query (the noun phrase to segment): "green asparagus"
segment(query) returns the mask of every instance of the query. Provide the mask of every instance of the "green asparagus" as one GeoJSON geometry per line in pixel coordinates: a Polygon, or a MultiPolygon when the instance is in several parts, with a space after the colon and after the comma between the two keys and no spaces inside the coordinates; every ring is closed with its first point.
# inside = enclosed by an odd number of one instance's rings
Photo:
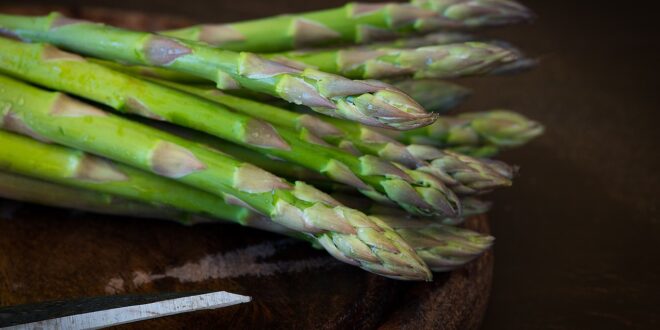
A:
{"type": "MultiPolygon", "coordinates": [[[[159,83],[185,91],[219,103],[241,113],[265,120],[276,126],[302,131],[304,135],[310,132],[309,136],[314,136],[357,155],[375,155],[401,164],[410,169],[418,170],[432,175],[448,185],[455,192],[461,194],[470,194],[483,193],[499,187],[512,185],[510,179],[502,176],[488,164],[471,157],[450,152],[438,150],[429,146],[410,145],[406,146],[396,141],[359,124],[332,118],[318,118],[310,114],[304,114],[296,113],[254,101],[224,94],[214,89],[207,89],[179,84],[160,80],[153,80],[159,83]]],[[[266,160],[259,162],[265,165],[268,170],[273,171],[280,175],[287,176],[286,172],[278,172],[266,160]]],[[[501,168],[507,167],[502,163],[496,163],[501,168]]]]}
{"type": "Polygon", "coordinates": [[[534,14],[528,9],[519,3],[511,0],[410,0],[412,5],[422,9],[431,10],[456,23],[455,25],[447,27],[471,27],[492,26],[517,23],[523,21],[528,21],[534,18],[534,14]]]}
{"type": "MultiPolygon", "coordinates": [[[[257,167],[234,159],[221,153],[160,131],[120,118],[56,92],[46,92],[11,79],[0,77],[2,84],[0,109],[3,129],[55,142],[110,158],[158,175],[176,180],[225,199],[227,203],[248,207],[269,216],[273,221],[293,230],[314,236],[330,253],[344,261],[379,274],[404,279],[430,279],[425,266],[410,247],[388,226],[357,211],[338,205],[329,205],[323,193],[301,182],[291,184],[257,167]]],[[[0,136],[3,147],[0,151],[0,168],[25,171],[42,171],[40,178],[53,173],[69,180],[100,182],[124,182],[128,175],[125,169],[117,170],[112,166],[98,161],[89,161],[77,151],[64,150],[3,132],[0,136]],[[54,161],[44,158],[58,152],[54,161]],[[59,160],[63,165],[50,165],[59,160]]],[[[158,192],[176,202],[179,197],[164,188],[158,192]]]]}
{"type": "Polygon", "coordinates": [[[414,1],[410,4],[388,3],[350,3],[337,8],[291,15],[284,15],[227,24],[207,24],[194,26],[177,30],[162,32],[164,35],[204,42],[225,49],[238,51],[271,52],[314,46],[322,46],[343,43],[366,43],[395,37],[401,34],[435,31],[446,28],[459,28],[487,26],[515,23],[529,19],[532,13],[521,5],[509,0],[431,0],[429,1],[414,1]]]}
{"type": "Polygon", "coordinates": [[[356,157],[337,148],[317,144],[319,139],[311,135],[305,135],[283,128],[276,128],[260,120],[231,111],[219,104],[157,84],[148,82],[86,61],[80,58],[47,45],[23,43],[6,39],[0,39],[0,70],[28,81],[73,94],[101,103],[120,111],[132,113],[145,117],[167,121],[211,134],[244,146],[306,167],[323,174],[336,181],[354,186],[368,196],[386,202],[395,203],[408,210],[420,214],[460,214],[460,205],[455,195],[437,179],[403,170],[390,163],[373,156],[356,157]]]}
{"type": "MultiPolygon", "coordinates": [[[[435,79],[423,79],[413,80],[409,79],[391,82],[391,85],[407,94],[426,109],[438,113],[443,113],[455,107],[471,94],[470,90],[457,84],[435,79]]],[[[88,58],[89,61],[100,64],[115,70],[128,73],[133,75],[190,85],[191,84],[201,88],[209,89],[211,86],[205,86],[205,80],[189,75],[163,68],[157,67],[150,67],[135,65],[126,65],[108,61],[88,58]]],[[[232,95],[273,103],[277,100],[267,95],[255,93],[241,89],[226,91],[232,95]]],[[[282,100],[282,103],[289,104],[288,102],[282,100]]]]}
{"type": "MultiPolygon", "coordinates": [[[[143,120],[143,123],[150,126],[167,132],[197,143],[204,145],[231,156],[241,161],[249,163],[266,170],[281,177],[293,180],[299,180],[307,183],[316,182],[325,182],[329,184],[333,182],[323,175],[319,173],[306,168],[275,157],[270,157],[262,153],[242,147],[239,145],[219,139],[207,134],[164,123],[148,120],[143,120]]],[[[353,191],[357,191],[353,187],[345,186],[353,191]]]]}
{"type": "MultiPolygon", "coordinates": [[[[499,187],[510,186],[515,170],[503,162],[487,159],[477,160],[467,156],[445,151],[435,150],[431,147],[425,146],[409,145],[408,148],[415,152],[422,147],[421,157],[430,157],[430,163],[423,163],[416,169],[430,174],[444,182],[456,193],[462,195],[482,194],[499,187]]],[[[349,186],[341,185],[334,185],[324,177],[315,172],[291,163],[277,159],[270,158],[262,154],[225,141],[220,140],[208,135],[181,129],[177,127],[164,127],[158,124],[161,128],[190,140],[209,146],[228,154],[242,161],[248,162],[275,174],[286,178],[302,180],[324,190],[331,191],[356,191],[349,186]]]]}
{"type": "MultiPolygon", "coordinates": [[[[21,124],[14,115],[3,115],[0,139],[3,146],[0,150],[0,170],[12,172],[49,181],[68,186],[92,190],[115,196],[121,196],[121,201],[105,197],[109,205],[124,204],[124,199],[147,203],[164,211],[176,209],[195,214],[225,218],[236,218],[244,212],[234,214],[234,210],[218,207],[217,202],[220,198],[199,190],[194,189],[171,180],[165,180],[157,176],[117,163],[76,150],[66,148],[51,143],[46,144],[4,131],[7,130],[20,131],[24,134],[27,127],[21,124]]],[[[92,202],[82,196],[78,204],[82,206],[92,202]]],[[[182,219],[182,221],[194,221],[194,218],[182,219]]],[[[54,195],[50,198],[58,198],[54,195]]]]}
{"type": "Polygon", "coordinates": [[[428,112],[401,91],[380,87],[312,69],[301,70],[267,60],[250,53],[239,53],[216,49],[198,43],[141,32],[136,32],[99,24],[67,18],[57,13],[40,17],[0,15],[0,29],[21,39],[36,42],[46,42],[84,54],[120,62],[162,67],[197,76],[216,82],[218,89],[243,88],[272,95],[293,103],[306,105],[318,112],[361,122],[368,125],[404,129],[419,127],[430,124],[434,119],[434,115],[428,112]]]}
{"type": "Polygon", "coordinates": [[[163,219],[189,225],[204,222],[231,222],[300,239],[346,263],[383,276],[401,280],[431,280],[431,271],[448,271],[472,261],[491,247],[495,238],[457,227],[471,216],[486,212],[491,204],[473,197],[510,184],[519,168],[488,158],[505,149],[520,146],[543,133],[543,126],[512,111],[500,110],[440,117],[441,113],[456,106],[469,94],[466,88],[434,79],[481,75],[511,74],[534,67],[538,62],[505,42],[481,40],[463,32],[467,29],[515,23],[531,19],[534,14],[513,0],[412,0],[408,3],[350,3],[334,9],[224,24],[210,24],[157,33],[139,32],[72,18],[54,12],[46,16],[0,15],[0,197],[53,206],[123,216],[163,219]],[[123,114],[115,115],[84,101],[88,100],[123,114]]]}
{"type": "MultiPolygon", "coordinates": [[[[365,50],[374,50],[392,48],[402,48],[406,49],[451,44],[472,41],[478,41],[491,43],[512,53],[516,60],[498,65],[487,72],[490,75],[505,75],[518,73],[535,67],[540,62],[536,59],[526,57],[523,52],[509,44],[500,40],[490,40],[478,38],[474,35],[455,32],[440,32],[417,37],[413,37],[398,39],[393,41],[377,43],[359,46],[354,46],[353,48],[365,50]]],[[[412,95],[411,96],[428,110],[433,110],[423,104],[412,95]]],[[[405,89],[401,89],[408,94],[409,94],[405,89]]],[[[291,63],[295,66],[295,61],[291,63]]]]}
{"type": "Polygon", "coordinates": [[[376,79],[396,77],[431,78],[451,78],[472,75],[486,74],[508,63],[514,62],[518,59],[516,54],[508,49],[491,44],[479,42],[468,42],[443,45],[401,49],[395,48],[363,49],[352,48],[335,50],[309,50],[270,54],[265,57],[301,69],[311,68],[355,79],[376,79]]]}
{"type": "Polygon", "coordinates": [[[490,157],[502,150],[523,145],[543,133],[544,127],[539,123],[529,119],[517,113],[505,110],[493,110],[485,112],[465,113],[452,117],[441,115],[435,123],[427,127],[404,132],[397,132],[390,130],[380,130],[378,131],[404,143],[411,143],[435,146],[441,148],[450,148],[460,153],[480,157],[490,157]]]}

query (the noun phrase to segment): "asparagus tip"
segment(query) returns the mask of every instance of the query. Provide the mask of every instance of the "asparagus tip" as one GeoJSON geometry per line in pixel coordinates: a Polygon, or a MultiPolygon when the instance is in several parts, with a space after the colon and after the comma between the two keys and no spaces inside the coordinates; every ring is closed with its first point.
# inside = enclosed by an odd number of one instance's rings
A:
{"type": "Polygon", "coordinates": [[[539,136],[544,132],[544,126],[537,122],[515,112],[504,110],[494,110],[475,117],[470,125],[490,142],[498,146],[509,147],[514,147],[522,145],[539,136]]]}
{"type": "Polygon", "coordinates": [[[417,3],[425,3],[429,6],[437,11],[442,11],[443,16],[452,20],[461,22],[460,25],[471,27],[472,26],[494,26],[532,21],[535,17],[534,13],[529,9],[516,1],[506,0],[460,0],[448,5],[445,1],[435,0],[418,0],[417,3]]]}

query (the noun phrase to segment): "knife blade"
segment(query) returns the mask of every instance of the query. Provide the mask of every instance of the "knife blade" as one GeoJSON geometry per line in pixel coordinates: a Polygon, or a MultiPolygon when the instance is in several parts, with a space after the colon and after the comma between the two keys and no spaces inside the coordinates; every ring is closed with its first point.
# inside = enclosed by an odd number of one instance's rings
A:
{"type": "Polygon", "coordinates": [[[4,307],[0,308],[0,329],[95,329],[162,317],[177,314],[203,310],[220,308],[251,301],[250,297],[222,291],[206,293],[164,293],[144,295],[125,295],[84,298],[75,300],[59,301],[4,307]]]}

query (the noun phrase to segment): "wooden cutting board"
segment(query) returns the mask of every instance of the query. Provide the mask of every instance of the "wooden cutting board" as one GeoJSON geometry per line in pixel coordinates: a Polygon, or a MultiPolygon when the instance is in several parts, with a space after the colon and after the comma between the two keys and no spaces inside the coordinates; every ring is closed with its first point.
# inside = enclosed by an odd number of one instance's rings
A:
{"type": "MultiPolygon", "coordinates": [[[[479,327],[486,308],[492,280],[493,254],[489,252],[462,269],[450,273],[436,274],[432,283],[412,283],[390,280],[338,262],[323,252],[312,249],[307,244],[275,235],[232,225],[200,225],[189,227],[162,221],[115,217],[69,211],[9,201],[0,199],[0,306],[101,295],[159,292],[224,290],[253,297],[252,303],[211,311],[205,311],[148,321],[123,327],[169,329],[188,327],[215,328],[295,328],[474,329],[479,327]]],[[[10,7],[0,5],[0,13],[43,14],[55,9],[68,15],[137,29],[154,30],[184,26],[194,22],[183,18],[107,9],[79,7],[10,7]]],[[[490,232],[485,216],[469,219],[466,227],[485,233],[490,232]]]]}

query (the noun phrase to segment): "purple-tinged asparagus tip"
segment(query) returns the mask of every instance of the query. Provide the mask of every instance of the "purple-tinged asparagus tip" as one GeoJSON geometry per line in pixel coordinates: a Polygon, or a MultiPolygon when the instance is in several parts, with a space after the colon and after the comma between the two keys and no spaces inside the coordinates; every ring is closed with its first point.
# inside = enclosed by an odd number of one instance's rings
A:
{"type": "Polygon", "coordinates": [[[517,2],[509,0],[458,0],[454,1],[438,0],[413,0],[412,4],[421,8],[433,10],[442,18],[454,23],[459,27],[467,27],[494,26],[524,22],[528,22],[534,19],[535,16],[531,10],[517,2]]]}

